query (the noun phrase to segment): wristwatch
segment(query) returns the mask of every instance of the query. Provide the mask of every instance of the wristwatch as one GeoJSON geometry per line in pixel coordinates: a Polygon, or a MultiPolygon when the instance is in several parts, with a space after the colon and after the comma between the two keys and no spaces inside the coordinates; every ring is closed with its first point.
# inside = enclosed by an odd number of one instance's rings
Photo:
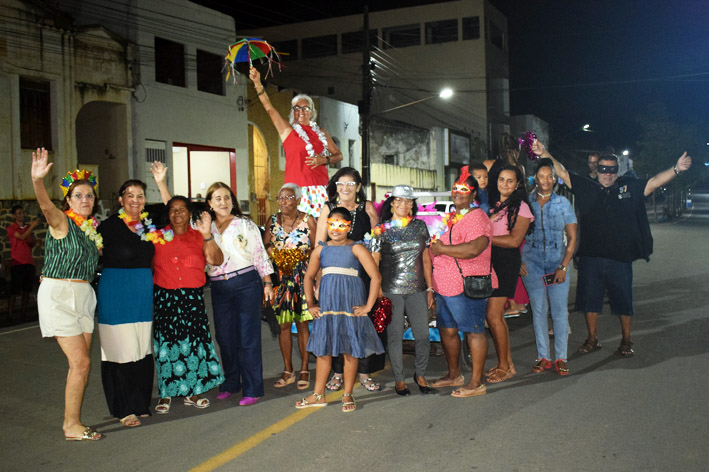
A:
{"type": "Polygon", "coordinates": [[[567,271],[567,267],[563,265],[559,265],[558,269],[559,269],[565,272],[567,271]]]}

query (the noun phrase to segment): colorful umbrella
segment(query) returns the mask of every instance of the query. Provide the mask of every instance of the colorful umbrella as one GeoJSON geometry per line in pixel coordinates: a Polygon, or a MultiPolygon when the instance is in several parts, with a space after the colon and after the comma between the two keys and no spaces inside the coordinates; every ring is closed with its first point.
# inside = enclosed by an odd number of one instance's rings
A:
{"type": "Polygon", "coordinates": [[[229,71],[226,79],[228,80],[230,73],[234,73],[234,81],[236,84],[236,72],[235,68],[237,63],[243,63],[248,62],[251,67],[254,59],[265,59],[268,63],[268,70],[264,78],[268,78],[269,73],[273,76],[272,69],[273,63],[277,63],[280,71],[280,57],[276,51],[267,41],[256,38],[244,38],[229,46],[229,51],[225,58],[225,67],[229,67],[229,71]]]}

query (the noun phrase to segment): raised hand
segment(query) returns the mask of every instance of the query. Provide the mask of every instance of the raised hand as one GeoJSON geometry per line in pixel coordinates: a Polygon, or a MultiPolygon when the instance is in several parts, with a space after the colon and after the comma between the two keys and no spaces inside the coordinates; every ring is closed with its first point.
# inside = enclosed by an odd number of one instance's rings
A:
{"type": "Polygon", "coordinates": [[[532,150],[535,155],[540,156],[544,156],[547,152],[543,144],[537,139],[535,139],[532,145],[532,150]]]}
{"type": "Polygon", "coordinates": [[[167,173],[168,167],[164,166],[161,162],[152,162],[150,169],[156,182],[157,183],[161,183],[165,182],[165,180],[167,173]]]}
{"type": "Polygon", "coordinates": [[[48,151],[44,148],[37,148],[36,152],[32,152],[32,156],[31,177],[33,181],[43,180],[44,177],[48,174],[50,170],[54,163],[48,163],[48,151]]]}
{"type": "Polygon", "coordinates": [[[210,237],[211,233],[211,227],[212,219],[210,213],[206,211],[201,211],[203,212],[199,215],[199,219],[196,222],[196,229],[206,238],[210,237]]]}
{"type": "Polygon", "coordinates": [[[260,73],[255,67],[251,66],[249,70],[249,76],[250,80],[254,83],[255,87],[257,85],[261,85],[261,80],[260,73]]]}
{"type": "Polygon", "coordinates": [[[676,169],[677,167],[678,172],[683,172],[687,170],[691,167],[692,161],[691,157],[687,155],[687,152],[684,152],[683,154],[678,160],[676,164],[676,169]]]}

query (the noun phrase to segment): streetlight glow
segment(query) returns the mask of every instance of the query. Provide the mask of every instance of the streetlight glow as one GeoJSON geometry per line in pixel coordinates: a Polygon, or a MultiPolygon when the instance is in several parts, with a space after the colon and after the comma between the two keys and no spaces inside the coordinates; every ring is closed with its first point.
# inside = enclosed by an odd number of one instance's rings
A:
{"type": "Polygon", "coordinates": [[[445,88],[439,93],[439,97],[445,99],[451,98],[453,94],[453,90],[450,88],[445,88]]]}
{"type": "Polygon", "coordinates": [[[586,132],[590,132],[590,124],[584,124],[582,127],[582,131],[586,132]]]}
{"type": "Polygon", "coordinates": [[[623,149],[622,155],[624,156],[628,156],[629,154],[629,150],[625,149],[624,151],[623,149]]]}

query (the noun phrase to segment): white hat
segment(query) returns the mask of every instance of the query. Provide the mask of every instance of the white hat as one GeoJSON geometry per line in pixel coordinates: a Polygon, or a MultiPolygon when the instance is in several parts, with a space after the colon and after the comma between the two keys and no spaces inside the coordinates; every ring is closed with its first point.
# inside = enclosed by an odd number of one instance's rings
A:
{"type": "Polygon", "coordinates": [[[398,185],[393,188],[391,195],[393,197],[403,198],[411,200],[415,199],[414,193],[412,187],[405,185],[398,185]]]}

